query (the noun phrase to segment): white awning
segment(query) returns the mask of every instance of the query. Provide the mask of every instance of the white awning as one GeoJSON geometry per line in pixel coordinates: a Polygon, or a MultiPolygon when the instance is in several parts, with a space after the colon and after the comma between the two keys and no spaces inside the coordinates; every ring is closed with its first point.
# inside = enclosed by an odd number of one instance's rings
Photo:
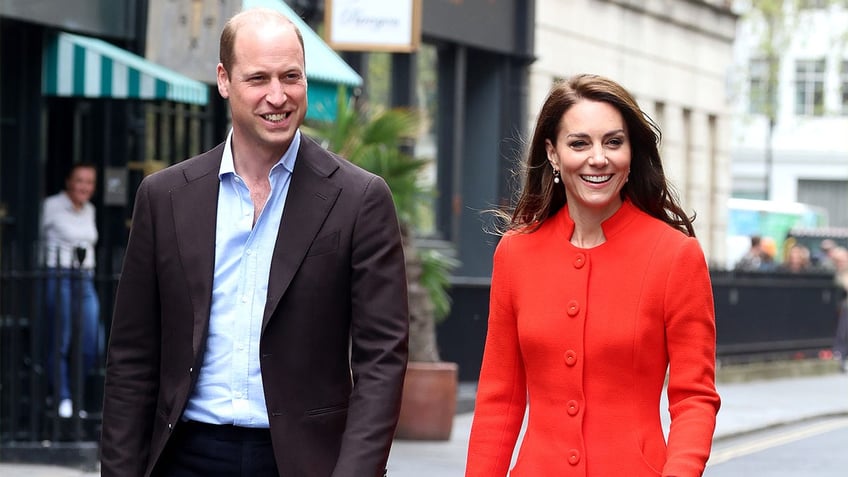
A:
{"type": "Polygon", "coordinates": [[[142,57],[99,39],[61,32],[47,42],[44,54],[43,93],[49,96],[162,100],[201,105],[206,105],[208,101],[208,86],[150,61],[142,57]]]}

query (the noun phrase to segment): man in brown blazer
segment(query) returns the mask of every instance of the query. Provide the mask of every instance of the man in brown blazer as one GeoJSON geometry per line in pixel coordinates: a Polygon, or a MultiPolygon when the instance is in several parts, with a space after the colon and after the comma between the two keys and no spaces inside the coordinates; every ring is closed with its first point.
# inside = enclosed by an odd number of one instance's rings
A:
{"type": "Polygon", "coordinates": [[[287,18],[271,10],[253,9],[238,14],[226,24],[221,40],[221,62],[217,68],[218,91],[230,104],[233,128],[225,143],[205,153],[147,177],[139,187],[114,311],[107,360],[103,416],[101,473],[103,477],[186,476],[370,477],[383,475],[399,411],[403,377],[407,360],[408,316],[403,252],[395,209],[386,182],[327,151],[299,132],[307,107],[303,41],[298,30],[287,18]]]}

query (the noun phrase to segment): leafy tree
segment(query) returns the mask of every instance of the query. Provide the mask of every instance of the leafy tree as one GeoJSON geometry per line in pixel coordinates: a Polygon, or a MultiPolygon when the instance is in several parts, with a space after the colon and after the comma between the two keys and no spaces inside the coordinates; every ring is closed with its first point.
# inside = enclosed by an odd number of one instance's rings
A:
{"type": "MultiPolygon", "coordinates": [[[[812,9],[827,9],[837,6],[848,9],[848,0],[750,0],[737,2],[737,5],[748,19],[756,23],[760,28],[758,51],[765,64],[765,76],[761,91],[751,93],[760,95],[760,113],[765,115],[768,122],[765,152],[766,172],[765,199],[771,199],[770,181],[773,158],[773,136],[779,113],[778,91],[779,87],[779,74],[781,66],[781,52],[788,48],[797,32],[804,11],[812,9]]],[[[848,33],[838,40],[844,43],[848,33]]]]}

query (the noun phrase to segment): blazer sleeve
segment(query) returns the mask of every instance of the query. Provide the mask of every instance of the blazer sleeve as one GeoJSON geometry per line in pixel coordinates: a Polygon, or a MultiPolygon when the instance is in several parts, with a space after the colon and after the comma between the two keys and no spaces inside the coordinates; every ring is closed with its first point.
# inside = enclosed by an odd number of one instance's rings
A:
{"type": "Polygon", "coordinates": [[[494,258],[487,332],[467,456],[466,477],[501,477],[507,474],[526,409],[526,377],[520,349],[515,310],[513,305],[510,278],[514,271],[507,266],[510,238],[506,235],[496,247],[494,258]]]}
{"type": "Polygon", "coordinates": [[[714,305],[709,273],[705,258],[696,238],[686,238],[671,263],[665,298],[667,346],[669,357],[669,379],[667,389],[671,422],[667,445],[667,458],[662,476],[700,476],[704,470],[710,451],[720,399],[715,387],[715,351],[716,339],[714,305]]]}
{"type": "Polygon", "coordinates": [[[404,256],[400,228],[390,191],[383,179],[374,176],[365,188],[362,206],[355,217],[352,241],[351,286],[351,366],[354,385],[349,402],[349,409],[339,457],[332,475],[338,477],[383,476],[400,410],[400,401],[408,355],[408,305],[404,256]]]}
{"type": "Polygon", "coordinates": [[[155,251],[149,182],[143,182],[137,193],[132,225],[117,291],[108,348],[102,421],[101,448],[101,476],[106,477],[137,477],[143,476],[147,466],[158,391],[160,350],[159,298],[154,257],[155,251]]]}

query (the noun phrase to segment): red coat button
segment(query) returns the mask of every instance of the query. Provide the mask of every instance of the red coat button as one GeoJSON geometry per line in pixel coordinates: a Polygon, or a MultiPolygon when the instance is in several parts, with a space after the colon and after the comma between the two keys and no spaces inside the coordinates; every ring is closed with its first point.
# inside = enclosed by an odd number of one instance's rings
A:
{"type": "Polygon", "coordinates": [[[579,313],[580,309],[578,302],[576,300],[572,300],[568,302],[567,307],[567,314],[572,317],[576,316],[579,313]]]}
{"type": "Polygon", "coordinates": [[[569,464],[573,465],[577,465],[581,459],[579,450],[575,449],[571,449],[568,453],[568,460],[569,464]]]}
{"type": "Polygon", "coordinates": [[[570,416],[574,416],[578,414],[579,410],[579,403],[575,400],[570,400],[567,404],[567,412],[570,416]]]}
{"type": "Polygon", "coordinates": [[[576,269],[580,269],[581,268],[585,265],[586,261],[585,255],[582,253],[577,253],[573,261],[573,265],[576,269]]]}
{"type": "Polygon", "coordinates": [[[569,366],[573,366],[576,364],[577,360],[577,354],[576,352],[572,350],[567,350],[564,356],[564,359],[565,363],[569,366]]]}

